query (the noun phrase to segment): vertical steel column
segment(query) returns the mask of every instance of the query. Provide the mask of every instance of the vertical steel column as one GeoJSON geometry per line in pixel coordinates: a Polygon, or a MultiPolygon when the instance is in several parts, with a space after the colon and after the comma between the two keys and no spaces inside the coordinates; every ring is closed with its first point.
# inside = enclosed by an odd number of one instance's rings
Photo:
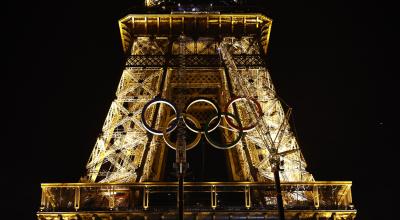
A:
{"type": "Polygon", "coordinates": [[[44,211],[45,208],[47,208],[46,205],[46,192],[47,188],[42,186],[41,202],[40,211],[44,211]]]}
{"type": "Polygon", "coordinates": [[[319,201],[319,193],[318,186],[313,186],[313,191],[314,207],[317,209],[319,209],[319,204],[320,206],[319,201]]]}
{"type": "MultiPolygon", "coordinates": [[[[176,160],[174,165],[177,172],[178,183],[178,194],[177,203],[179,220],[184,220],[184,179],[186,171],[188,165],[186,161],[186,127],[181,117],[178,120],[177,130],[176,153],[176,160]]],[[[184,34],[179,37],[179,45],[180,50],[179,57],[178,82],[181,82],[182,74],[186,73],[185,72],[185,52],[186,44],[184,34]]],[[[180,100],[177,107],[180,114],[183,110],[183,104],[182,100],[180,100]]],[[[179,92],[178,94],[183,94],[179,92]]]]}
{"type": "Polygon", "coordinates": [[[285,220],[283,202],[281,188],[279,172],[279,161],[277,162],[276,163],[273,171],[274,175],[275,182],[276,194],[277,202],[279,215],[279,219],[281,220],[285,220]]]}
{"type": "Polygon", "coordinates": [[[211,205],[212,209],[215,209],[217,206],[217,200],[216,187],[217,186],[213,185],[211,187],[211,205]]]}
{"type": "Polygon", "coordinates": [[[347,193],[346,204],[347,207],[348,205],[349,209],[354,209],[354,206],[352,200],[352,196],[351,185],[350,185],[347,193]]]}
{"type": "Polygon", "coordinates": [[[149,191],[146,185],[143,190],[143,208],[146,210],[149,206],[149,191]]]}
{"type": "MultiPolygon", "coordinates": [[[[178,180],[179,180],[178,198],[178,202],[179,216],[179,220],[183,220],[184,218],[184,186],[183,188],[184,177],[183,173],[180,173],[179,176],[178,180]]],[[[180,163],[180,167],[182,167],[182,163],[180,163]]]]}
{"type": "Polygon", "coordinates": [[[112,210],[115,208],[115,195],[114,186],[110,186],[108,190],[109,194],[109,209],[112,210]]]}
{"type": "Polygon", "coordinates": [[[250,186],[246,185],[248,186],[245,186],[245,207],[248,209],[250,209],[251,205],[251,195],[250,186]]]}
{"type": "Polygon", "coordinates": [[[175,164],[174,164],[176,169],[178,181],[178,194],[177,203],[179,220],[183,220],[184,218],[184,179],[187,166],[186,159],[186,151],[185,132],[185,128],[182,120],[180,119],[179,118],[178,125],[177,137],[176,146],[176,159],[175,164]]]}
{"type": "Polygon", "coordinates": [[[75,190],[74,206],[75,210],[78,211],[80,207],[80,187],[76,187],[75,190]]]}

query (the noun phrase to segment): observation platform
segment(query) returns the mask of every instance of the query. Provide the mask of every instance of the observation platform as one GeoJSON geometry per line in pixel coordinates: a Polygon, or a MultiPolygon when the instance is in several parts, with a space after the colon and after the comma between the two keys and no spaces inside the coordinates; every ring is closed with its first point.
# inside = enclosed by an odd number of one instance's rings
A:
{"type": "Polygon", "coordinates": [[[199,37],[215,37],[222,38],[228,36],[258,36],[265,54],[266,54],[273,20],[260,13],[230,13],[208,12],[172,12],[169,14],[130,14],[120,19],[119,24],[123,49],[125,53],[129,53],[135,38],[143,36],[164,37],[174,38],[182,34],[195,39],[199,37]]]}
{"type": "MultiPolygon", "coordinates": [[[[38,219],[66,219],[70,220],[89,219],[177,219],[177,182],[142,182],[144,183],[126,184],[72,183],[45,183],[41,185],[42,191],[41,205],[40,210],[37,214],[38,219]]],[[[274,183],[250,182],[184,182],[185,219],[278,219],[276,196],[274,183]]],[[[317,181],[315,182],[293,182],[281,184],[286,219],[355,219],[356,211],[352,203],[351,182],[337,181],[317,181]]]]}

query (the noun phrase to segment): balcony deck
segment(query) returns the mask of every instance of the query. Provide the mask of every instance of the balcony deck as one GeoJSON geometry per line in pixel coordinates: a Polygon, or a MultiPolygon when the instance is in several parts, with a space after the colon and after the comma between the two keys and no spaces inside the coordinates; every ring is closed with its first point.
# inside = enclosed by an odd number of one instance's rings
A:
{"type": "MultiPolygon", "coordinates": [[[[42,195],[40,211],[37,213],[38,219],[176,219],[176,202],[177,182],[143,182],[145,183],[125,184],[71,183],[48,183],[42,184],[42,195]]],[[[184,184],[185,190],[185,219],[277,219],[278,214],[277,210],[274,183],[248,182],[187,182],[184,184]]],[[[351,190],[351,182],[301,182],[281,183],[286,219],[354,219],[356,212],[352,203],[351,190]]]]}

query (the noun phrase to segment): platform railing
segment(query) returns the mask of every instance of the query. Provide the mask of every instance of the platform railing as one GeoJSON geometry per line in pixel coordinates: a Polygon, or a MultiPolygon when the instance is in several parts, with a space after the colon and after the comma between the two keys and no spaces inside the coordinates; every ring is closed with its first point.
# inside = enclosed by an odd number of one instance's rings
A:
{"type": "MultiPolygon", "coordinates": [[[[167,211],[176,209],[177,182],[144,182],[146,183],[124,184],[73,183],[45,183],[41,185],[42,193],[40,212],[66,212],[89,211],[167,211]]],[[[273,183],[247,182],[186,182],[184,186],[185,211],[216,211],[221,210],[244,211],[273,210],[277,209],[275,188],[273,183]]],[[[352,210],[351,182],[301,182],[281,183],[285,210],[352,210]]]]}

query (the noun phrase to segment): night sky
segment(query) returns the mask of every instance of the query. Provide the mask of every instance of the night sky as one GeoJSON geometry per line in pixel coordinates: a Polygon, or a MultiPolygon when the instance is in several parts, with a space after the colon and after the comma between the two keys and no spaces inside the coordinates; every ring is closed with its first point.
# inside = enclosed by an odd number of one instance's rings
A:
{"type": "MultiPolygon", "coordinates": [[[[380,213],[388,219],[394,210],[394,183],[396,160],[395,149],[399,146],[392,141],[395,137],[394,115],[397,99],[393,97],[397,88],[394,78],[395,44],[394,10],[389,6],[366,1],[351,4],[334,1],[264,1],[259,4],[267,8],[273,21],[268,58],[268,67],[278,94],[293,108],[296,128],[302,150],[311,172],[317,180],[353,180],[353,200],[358,211],[358,219],[385,219],[380,213]]],[[[7,72],[2,74],[3,120],[2,156],[2,170],[7,172],[1,184],[6,184],[9,204],[3,206],[3,210],[18,210],[23,217],[17,219],[33,219],[40,202],[40,183],[51,182],[77,182],[85,171],[85,166],[115,94],[122,71],[124,60],[117,21],[135,1],[17,1],[7,4],[6,28],[2,33],[9,37],[6,41],[7,72]]]]}

